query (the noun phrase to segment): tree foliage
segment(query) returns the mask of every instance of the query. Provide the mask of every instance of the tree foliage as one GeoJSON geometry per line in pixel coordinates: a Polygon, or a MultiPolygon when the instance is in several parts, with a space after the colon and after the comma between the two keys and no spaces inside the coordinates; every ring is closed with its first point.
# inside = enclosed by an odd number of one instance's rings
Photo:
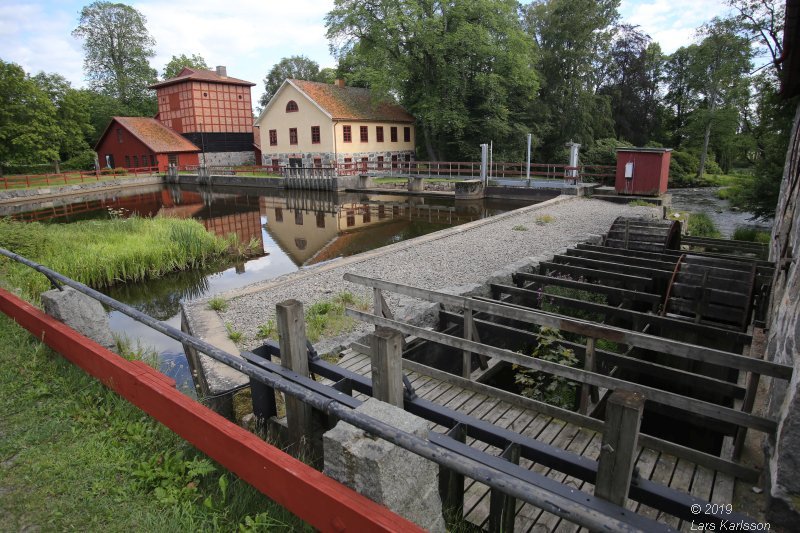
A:
{"type": "Polygon", "coordinates": [[[533,43],[521,28],[517,3],[512,0],[481,0],[434,2],[426,0],[360,2],[356,0],[338,0],[326,19],[332,50],[339,60],[356,67],[347,77],[349,84],[353,78],[384,98],[396,97],[417,119],[421,152],[431,159],[477,157],[480,144],[494,141],[497,156],[521,157],[528,128],[525,123],[532,111],[529,104],[538,87],[533,43]]]}
{"type": "Polygon", "coordinates": [[[149,58],[153,57],[155,42],[147,30],[145,17],[135,9],[125,4],[97,1],[81,9],[79,24],[72,33],[77,38],[82,39],[85,54],[84,69],[92,88],[117,99],[124,105],[140,110],[142,114],[154,114],[154,99],[147,86],[155,82],[157,73],[149,64],[149,58]]]}
{"type": "Polygon", "coordinates": [[[203,57],[198,54],[193,54],[190,56],[183,54],[178,55],[173,55],[164,67],[162,77],[165,80],[175,77],[185,68],[200,69],[210,69],[203,57]]]}
{"type": "Polygon", "coordinates": [[[59,156],[58,151],[59,141],[65,134],[56,121],[56,109],[45,90],[41,89],[34,80],[27,76],[22,68],[18,65],[0,60],[0,173],[3,166],[10,165],[40,164],[57,160],[59,156]]]}
{"type": "Polygon", "coordinates": [[[323,81],[330,82],[330,69],[326,69],[325,73],[321,74],[319,64],[303,55],[285,57],[270,69],[264,80],[265,88],[265,92],[261,97],[259,101],[260,106],[264,108],[286,79],[297,79],[313,81],[323,81]]]}

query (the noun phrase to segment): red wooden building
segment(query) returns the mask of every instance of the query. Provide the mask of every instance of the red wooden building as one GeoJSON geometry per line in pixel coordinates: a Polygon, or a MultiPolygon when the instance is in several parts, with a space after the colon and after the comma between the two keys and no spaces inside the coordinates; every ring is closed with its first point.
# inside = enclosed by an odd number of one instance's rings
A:
{"type": "Polygon", "coordinates": [[[185,138],[153,118],[141,117],[112,117],[111,121],[95,147],[101,168],[148,168],[158,167],[159,172],[166,172],[169,162],[182,166],[199,164],[198,154],[201,150],[185,138]]]}
{"type": "Polygon", "coordinates": [[[659,196],[667,192],[669,169],[672,148],[616,148],[617,159],[615,188],[617,194],[641,195],[659,196]]]}

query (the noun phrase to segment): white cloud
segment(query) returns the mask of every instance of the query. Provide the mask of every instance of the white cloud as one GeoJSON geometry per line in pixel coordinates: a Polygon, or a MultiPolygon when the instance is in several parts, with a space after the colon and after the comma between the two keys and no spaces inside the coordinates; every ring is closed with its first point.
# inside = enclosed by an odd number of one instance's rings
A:
{"type": "Polygon", "coordinates": [[[664,53],[671,53],[682,46],[686,46],[695,42],[696,32],[701,25],[716,16],[724,15],[729,10],[721,1],[713,0],[623,0],[620,9],[623,20],[629,24],[637,25],[655,41],[659,43],[664,53]]]}

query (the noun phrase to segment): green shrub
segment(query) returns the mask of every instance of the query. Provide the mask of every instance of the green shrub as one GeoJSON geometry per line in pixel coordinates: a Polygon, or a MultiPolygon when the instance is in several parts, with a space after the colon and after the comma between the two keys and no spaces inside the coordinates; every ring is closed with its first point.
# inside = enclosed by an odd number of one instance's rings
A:
{"type": "Polygon", "coordinates": [[[95,156],[95,152],[91,150],[87,150],[76,155],[70,158],[61,165],[61,170],[74,170],[83,171],[94,170],[95,156]]]}
{"type": "MultiPolygon", "coordinates": [[[[567,409],[575,409],[576,405],[578,383],[562,377],[514,365],[516,371],[515,380],[523,396],[567,409]]],[[[564,347],[560,344],[564,339],[557,330],[543,326],[536,335],[538,343],[531,353],[532,357],[572,367],[577,366],[579,361],[572,350],[564,347]]]]}
{"type": "Polygon", "coordinates": [[[218,297],[213,297],[208,301],[208,305],[209,309],[219,312],[224,312],[228,307],[228,303],[224,298],[218,297]]]}
{"type": "Polygon", "coordinates": [[[771,236],[770,232],[758,229],[758,228],[750,226],[741,226],[736,228],[732,238],[736,240],[754,242],[758,243],[769,244],[771,236]]]}
{"type": "Polygon", "coordinates": [[[512,230],[517,231],[528,231],[528,229],[526,226],[522,225],[517,225],[513,227],[512,226],[512,230]]]}
{"type": "Polygon", "coordinates": [[[603,165],[616,166],[616,148],[631,147],[634,145],[626,141],[613,138],[603,138],[595,141],[581,156],[581,163],[588,165],[603,165]]]}
{"type": "Polygon", "coordinates": [[[688,234],[697,237],[720,238],[721,234],[714,223],[708,215],[704,213],[690,213],[688,221],[688,234]]]}

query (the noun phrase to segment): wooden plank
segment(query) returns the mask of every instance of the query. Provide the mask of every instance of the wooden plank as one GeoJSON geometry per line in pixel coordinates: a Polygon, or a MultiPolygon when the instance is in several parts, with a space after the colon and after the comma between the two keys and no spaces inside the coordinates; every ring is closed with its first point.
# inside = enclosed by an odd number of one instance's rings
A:
{"type": "Polygon", "coordinates": [[[539,263],[539,272],[558,272],[593,279],[602,279],[623,282],[629,287],[651,287],[652,281],[649,277],[637,276],[609,271],[588,268],[552,262],[544,261],[539,263]]]}
{"type": "Polygon", "coordinates": [[[517,272],[511,276],[515,283],[520,284],[520,282],[528,281],[539,286],[558,286],[578,289],[596,293],[618,296],[622,298],[635,302],[642,302],[652,304],[659,304],[664,300],[661,295],[640,291],[625,289],[602,284],[585,282],[562,278],[522,272],[517,272]]]}
{"type": "MultiPolygon", "coordinates": [[[[576,381],[610,389],[625,389],[644,394],[648,400],[719,420],[748,427],[769,433],[775,430],[776,422],[771,419],[742,412],[726,407],[672,393],[584,370],[522,355],[516,352],[486,345],[391,320],[347,308],[348,315],[373,324],[394,328],[406,334],[412,334],[462,350],[466,349],[475,353],[479,353],[528,368],[564,377],[576,381]]],[[[710,349],[697,347],[696,352],[710,349]]],[[[665,339],[660,339],[662,343],[673,342],[665,339]]],[[[740,357],[729,354],[725,354],[730,357],[740,357]]],[[[759,360],[749,360],[754,363],[759,360]]]]}
{"type": "Polygon", "coordinates": [[[422,531],[419,527],[267,443],[263,440],[175,389],[162,380],[153,378],[128,361],[45,314],[7,291],[0,289],[0,310],[65,358],[94,377],[268,497],[319,530],[344,529],[354,531],[422,531]]]}
{"type": "Polygon", "coordinates": [[[402,377],[402,349],[403,337],[399,332],[386,328],[378,328],[371,337],[373,352],[371,368],[373,391],[373,397],[389,404],[402,408],[404,399],[403,394],[404,389],[402,377]]]}
{"type": "MultiPolygon", "coordinates": [[[[306,340],[305,321],[302,303],[296,300],[288,300],[276,304],[276,319],[279,336],[281,359],[281,366],[305,377],[309,376],[308,360],[306,340]]],[[[284,395],[289,439],[293,447],[297,450],[305,442],[315,446],[313,416],[312,407],[299,399],[288,395],[284,395]]]]}
{"type": "Polygon", "coordinates": [[[635,460],[637,455],[637,444],[640,424],[644,406],[644,396],[631,391],[616,390],[610,397],[606,405],[606,417],[595,489],[595,495],[623,507],[626,502],[635,460]]]}
{"type": "Polygon", "coordinates": [[[658,269],[646,267],[635,266],[622,263],[603,261],[573,256],[560,256],[558,255],[553,258],[553,262],[560,264],[566,264],[579,266],[585,268],[610,272],[619,272],[625,274],[654,280],[657,279],[669,280],[672,276],[672,269],[658,269]]]}
{"type": "Polygon", "coordinates": [[[567,256],[581,257],[611,263],[623,263],[640,267],[647,267],[665,270],[673,270],[676,262],[674,259],[670,261],[656,260],[644,258],[628,257],[616,254],[612,254],[575,248],[569,248],[566,252],[567,256]]]}
{"type": "MultiPolygon", "coordinates": [[[[498,302],[493,302],[472,298],[470,304],[474,311],[490,313],[496,316],[546,326],[581,335],[607,339],[616,342],[680,356],[695,360],[717,364],[750,371],[783,379],[790,379],[793,371],[791,366],[754,359],[722,351],[613,327],[565,317],[557,317],[547,313],[511,306],[498,302]]],[[[465,307],[467,298],[365,277],[346,272],[344,276],[346,281],[368,286],[376,286],[409,296],[447,305],[465,307]]],[[[381,318],[349,309],[347,314],[368,322],[381,318]]],[[[462,344],[460,349],[470,349],[466,344],[462,344]]],[[[390,320],[387,324],[397,323],[390,320]]],[[[422,338],[433,339],[419,335],[422,338]]],[[[476,344],[461,341],[472,345],[476,344]]]]}

